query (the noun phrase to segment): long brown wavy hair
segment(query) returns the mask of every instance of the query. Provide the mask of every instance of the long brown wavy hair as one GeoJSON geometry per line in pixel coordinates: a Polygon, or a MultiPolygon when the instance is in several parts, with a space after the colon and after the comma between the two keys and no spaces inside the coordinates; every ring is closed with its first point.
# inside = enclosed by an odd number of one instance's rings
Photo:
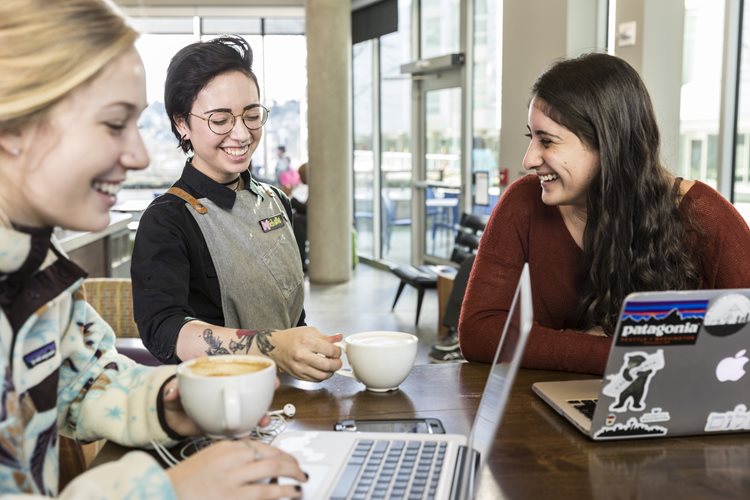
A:
{"type": "Polygon", "coordinates": [[[687,221],[682,221],[678,210],[679,194],[673,192],[670,175],[660,160],[660,136],[650,97],[639,75],[626,61],[606,54],[588,54],[576,58],[558,62],[539,77],[532,88],[532,94],[546,116],[572,131],[579,139],[599,153],[600,169],[589,188],[587,202],[587,222],[583,237],[584,267],[587,271],[580,290],[580,306],[578,327],[584,330],[599,325],[609,336],[614,332],[622,302],[629,293],[637,291],[690,289],[698,287],[701,281],[696,260],[686,245],[687,221]]]}

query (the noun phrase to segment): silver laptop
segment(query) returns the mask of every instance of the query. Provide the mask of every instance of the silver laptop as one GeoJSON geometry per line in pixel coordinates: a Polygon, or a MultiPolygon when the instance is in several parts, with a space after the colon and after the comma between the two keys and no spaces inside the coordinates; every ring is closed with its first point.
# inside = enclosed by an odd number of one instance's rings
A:
{"type": "Polygon", "coordinates": [[[529,273],[527,264],[523,269],[477,412],[470,435],[446,434],[385,433],[317,431],[285,431],[275,439],[272,444],[294,455],[310,477],[307,483],[303,484],[304,499],[349,499],[382,498],[462,499],[475,497],[478,478],[488,456],[520,362],[533,319],[529,273]]]}
{"type": "Polygon", "coordinates": [[[744,375],[750,347],[750,289],[726,289],[677,292],[648,292],[628,295],[623,305],[603,379],[537,383],[533,385],[534,392],[591,438],[599,440],[742,432],[750,431],[750,376],[744,375]]]}

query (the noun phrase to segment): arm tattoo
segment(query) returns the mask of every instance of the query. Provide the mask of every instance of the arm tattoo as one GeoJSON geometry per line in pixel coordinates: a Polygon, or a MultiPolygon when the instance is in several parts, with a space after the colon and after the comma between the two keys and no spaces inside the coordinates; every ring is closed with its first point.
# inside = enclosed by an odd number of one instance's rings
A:
{"type": "Polygon", "coordinates": [[[229,349],[233,354],[240,353],[247,354],[250,350],[253,338],[258,332],[251,330],[239,329],[235,332],[239,340],[230,339],[229,349]]]}
{"type": "Polygon", "coordinates": [[[269,329],[268,329],[258,331],[256,335],[257,343],[259,349],[262,354],[267,355],[276,348],[271,341],[272,336],[274,331],[269,329]]]}
{"type": "Polygon", "coordinates": [[[205,354],[209,355],[230,354],[230,353],[227,349],[223,347],[221,339],[214,337],[212,329],[204,329],[202,336],[208,347],[205,354]]]}

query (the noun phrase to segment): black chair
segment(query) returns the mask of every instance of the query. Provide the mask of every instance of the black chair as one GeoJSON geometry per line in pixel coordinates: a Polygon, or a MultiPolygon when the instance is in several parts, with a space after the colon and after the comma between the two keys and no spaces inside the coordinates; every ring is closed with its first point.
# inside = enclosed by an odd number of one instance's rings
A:
{"type": "MultiPolygon", "coordinates": [[[[400,279],[398,290],[392,306],[393,311],[403,290],[407,284],[415,288],[418,294],[415,324],[418,324],[423,299],[425,290],[436,288],[437,284],[438,272],[447,266],[424,265],[418,266],[409,266],[399,265],[389,267],[390,271],[400,279]]],[[[451,269],[457,269],[462,262],[472,255],[476,254],[480,238],[488,220],[488,216],[463,213],[458,227],[451,258],[451,269]]]]}

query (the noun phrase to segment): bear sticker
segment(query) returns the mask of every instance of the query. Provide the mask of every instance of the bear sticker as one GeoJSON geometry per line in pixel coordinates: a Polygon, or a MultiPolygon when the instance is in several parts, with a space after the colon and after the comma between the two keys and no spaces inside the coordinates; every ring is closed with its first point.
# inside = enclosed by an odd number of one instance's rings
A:
{"type": "Polygon", "coordinates": [[[665,367],[663,350],[659,349],[654,354],[638,351],[630,352],[625,355],[623,364],[618,374],[607,376],[608,382],[602,390],[602,394],[616,399],[609,406],[609,411],[621,413],[628,411],[642,411],[646,409],[645,403],[650,383],[656,372],[665,367]]]}

